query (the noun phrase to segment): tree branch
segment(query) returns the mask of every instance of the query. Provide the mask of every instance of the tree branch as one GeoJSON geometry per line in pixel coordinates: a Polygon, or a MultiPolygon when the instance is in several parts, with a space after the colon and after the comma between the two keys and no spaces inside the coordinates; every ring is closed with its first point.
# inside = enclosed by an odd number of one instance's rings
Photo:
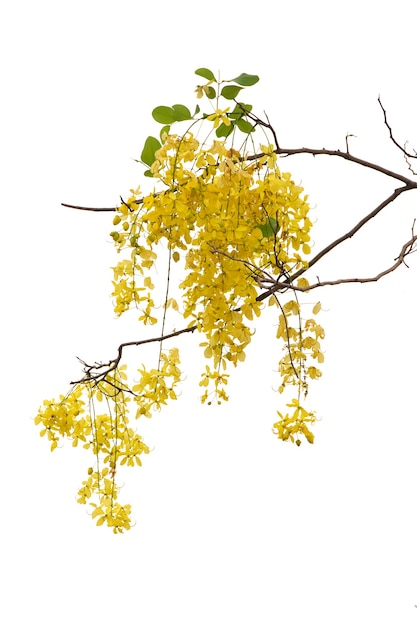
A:
{"type": "MultiPolygon", "coordinates": [[[[357,223],[353,228],[346,233],[329,244],[324,248],[309,262],[308,267],[299,270],[289,277],[292,283],[294,281],[306,272],[326,255],[343,242],[352,237],[368,222],[373,218],[389,204],[395,200],[400,194],[413,188],[417,187],[414,183],[411,187],[407,185],[397,189],[374,209],[357,223]]],[[[282,282],[277,281],[275,285],[259,296],[259,300],[265,299],[281,288],[282,282]]],[[[289,284],[287,280],[285,284],[289,284]]]]}
{"type": "MultiPolygon", "coordinates": [[[[371,162],[352,155],[351,153],[338,150],[319,149],[307,148],[303,147],[294,149],[278,148],[274,152],[284,157],[300,154],[309,154],[315,156],[322,155],[331,156],[335,156],[381,173],[404,183],[407,189],[406,190],[417,188],[417,183],[407,177],[371,162]]],[[[117,210],[117,207],[89,207],[67,204],[69,203],[61,203],[61,206],[80,210],[96,212],[113,212],[117,210]]],[[[263,152],[258,154],[250,155],[245,158],[249,161],[258,159],[263,156],[263,152]]],[[[143,198],[139,198],[135,202],[137,205],[143,203],[143,198]]]]}
{"type": "MultiPolygon", "coordinates": [[[[410,190],[411,188],[405,185],[404,187],[398,188],[389,196],[367,215],[358,222],[353,228],[320,251],[314,258],[309,261],[308,268],[309,269],[314,265],[333,249],[343,242],[352,237],[366,224],[377,215],[400,195],[404,192],[410,190]]],[[[301,273],[300,271],[291,278],[297,278],[301,273]]]]}
{"type": "Polygon", "coordinates": [[[386,275],[396,270],[402,263],[408,267],[404,260],[406,256],[417,251],[416,243],[417,241],[417,235],[413,234],[412,238],[407,242],[403,246],[398,257],[395,259],[395,263],[375,276],[364,278],[349,278],[326,281],[320,281],[307,287],[298,287],[289,282],[280,282],[279,285],[281,289],[291,289],[295,291],[307,292],[313,289],[320,287],[351,283],[361,283],[376,282],[386,275]]]}
{"type": "MultiPolygon", "coordinates": [[[[334,156],[373,170],[400,181],[407,185],[417,188],[417,183],[414,181],[400,174],[369,161],[354,156],[349,152],[338,150],[319,149],[303,148],[294,149],[278,148],[275,152],[283,157],[292,156],[298,154],[310,154],[314,156],[323,155],[330,156],[334,156]]],[[[259,158],[263,155],[259,154],[248,157],[248,160],[259,158]]]]}
{"type": "Polygon", "coordinates": [[[416,172],[413,171],[409,162],[408,159],[409,158],[417,159],[417,154],[415,150],[413,155],[406,150],[405,145],[401,146],[396,140],[393,135],[392,128],[388,122],[387,115],[386,111],[382,104],[380,97],[378,97],[378,102],[382,110],[384,118],[384,122],[389,132],[390,138],[396,147],[402,152],[406,159],[407,164],[411,172],[416,176],[416,172]]]}
{"type": "Polygon", "coordinates": [[[71,381],[70,384],[73,385],[86,382],[88,380],[97,382],[105,379],[108,374],[117,368],[122,358],[124,348],[132,346],[137,346],[152,343],[162,342],[166,340],[186,333],[194,332],[198,326],[194,325],[168,334],[157,337],[121,343],[118,348],[118,353],[116,358],[106,363],[96,363],[92,365],[89,365],[80,359],[79,360],[83,363],[85,376],[81,379],[76,381],[71,381]]]}
{"type": "Polygon", "coordinates": [[[79,210],[89,211],[96,212],[114,212],[118,209],[116,207],[112,208],[103,208],[89,207],[74,205],[69,204],[65,203],[61,203],[61,207],[62,206],[79,210]]]}

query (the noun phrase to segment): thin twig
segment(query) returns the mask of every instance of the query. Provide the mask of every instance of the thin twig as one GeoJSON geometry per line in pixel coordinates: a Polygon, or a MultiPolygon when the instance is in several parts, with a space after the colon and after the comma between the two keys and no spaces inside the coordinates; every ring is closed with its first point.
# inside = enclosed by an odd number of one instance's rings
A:
{"type": "MultiPolygon", "coordinates": [[[[398,196],[404,192],[417,187],[414,183],[412,186],[406,185],[403,187],[397,189],[374,209],[357,223],[353,228],[346,233],[329,244],[324,248],[314,257],[309,262],[307,267],[299,270],[290,277],[292,283],[294,281],[306,272],[327,254],[343,242],[352,237],[367,223],[373,218],[389,204],[395,200],[398,196]]],[[[280,285],[284,284],[288,284],[288,280],[284,283],[278,281],[275,285],[259,296],[260,301],[261,300],[265,299],[275,291],[280,290],[280,285]]]]}
{"type": "Polygon", "coordinates": [[[118,209],[116,207],[110,208],[103,208],[89,207],[74,205],[69,204],[65,203],[61,203],[61,207],[62,206],[79,210],[95,212],[114,212],[118,209]]]}
{"type": "MultiPolygon", "coordinates": [[[[386,110],[382,104],[381,100],[379,95],[378,102],[383,112],[384,119],[384,123],[387,128],[389,132],[390,138],[395,145],[407,158],[411,158],[416,159],[417,157],[416,151],[414,154],[409,153],[405,148],[405,146],[400,145],[397,141],[393,135],[392,128],[388,122],[386,110]]],[[[415,172],[412,173],[415,174],[415,172]]]]}
{"type": "Polygon", "coordinates": [[[325,281],[318,281],[317,283],[304,287],[298,287],[292,283],[285,282],[287,283],[281,282],[278,290],[290,288],[295,291],[307,292],[320,287],[351,283],[363,283],[376,282],[388,274],[396,270],[402,263],[408,267],[405,261],[405,257],[417,251],[415,244],[417,241],[417,235],[413,235],[411,239],[403,245],[399,255],[395,260],[395,263],[379,273],[376,276],[363,278],[348,278],[325,281]]]}
{"type": "Polygon", "coordinates": [[[152,343],[162,342],[166,340],[180,335],[186,333],[193,332],[197,329],[197,325],[195,325],[161,336],[152,338],[126,342],[124,342],[119,345],[116,358],[106,363],[96,363],[93,365],[88,365],[80,359],[79,360],[83,363],[85,376],[79,380],[70,382],[71,385],[82,383],[88,381],[88,380],[93,381],[103,380],[108,374],[116,369],[121,361],[124,348],[131,346],[137,346],[152,343]],[[103,368],[105,369],[102,371],[97,371],[103,368]]]}

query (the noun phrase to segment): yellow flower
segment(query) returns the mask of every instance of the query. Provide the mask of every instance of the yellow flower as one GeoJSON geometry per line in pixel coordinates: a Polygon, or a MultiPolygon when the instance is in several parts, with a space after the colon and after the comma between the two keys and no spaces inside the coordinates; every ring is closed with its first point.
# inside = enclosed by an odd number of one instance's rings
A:
{"type": "MultiPolygon", "coordinates": [[[[261,313],[264,305],[258,299],[261,290],[308,267],[305,255],[310,253],[310,228],[307,199],[288,173],[281,173],[273,144],[259,145],[255,152],[262,155],[248,160],[245,147],[239,152],[226,141],[200,144],[190,131],[182,136],[166,135],[151,168],[155,181],[155,190],[141,198],[139,189],[131,190],[132,196],[118,208],[111,235],[121,259],[113,269],[113,293],[115,314],[120,315],[135,307],[142,325],[156,325],[158,309],[164,316],[183,317],[189,328],[203,335],[200,347],[209,362],[200,378],[201,402],[227,401],[228,369],[242,363],[255,331],[253,322],[261,313]],[[170,251],[173,262],[184,261],[184,272],[175,300],[170,292],[160,301],[158,264],[159,252],[170,251]]],[[[131,384],[123,367],[113,362],[107,372],[100,366],[95,380],[95,368],[63,398],[44,402],[35,419],[53,449],[66,438],[90,451],[94,458],[78,493],[78,502],[92,506],[92,516],[98,525],[107,524],[116,534],[131,528],[130,506],[117,503],[119,488],[115,481],[119,466],[140,466],[149,449],[131,426],[129,407],[134,407],[133,416],[150,418],[154,412],[176,398],[182,378],[178,348],[163,350],[158,346],[156,362],[153,367],[142,365],[131,384]]],[[[280,393],[293,385],[297,398],[287,405],[290,410],[274,424],[275,433],[280,439],[300,444],[303,437],[311,444],[315,440],[310,428],[316,421],[315,415],[300,405],[300,398],[306,396],[309,380],[318,379],[322,374],[317,367],[324,359],[320,343],[325,331],[313,318],[307,319],[299,294],[287,287],[270,298],[269,304],[276,306],[276,337],[282,342],[284,353],[277,366],[280,380],[277,386],[280,393]]],[[[204,119],[215,127],[232,125],[228,108],[216,110],[204,119]]],[[[302,275],[297,283],[298,288],[308,292],[309,282],[302,275]]],[[[196,88],[199,98],[213,89],[207,85],[196,88]]],[[[320,312],[320,303],[313,307],[313,317],[320,312]]],[[[167,281],[171,279],[169,261],[167,281]]]]}
{"type": "Polygon", "coordinates": [[[199,99],[203,97],[204,95],[208,95],[209,91],[209,87],[214,81],[215,80],[211,80],[206,83],[206,84],[202,86],[198,86],[195,90],[196,94],[199,99]]]}
{"type": "Polygon", "coordinates": [[[230,126],[231,122],[227,115],[226,115],[230,108],[231,107],[228,107],[224,110],[216,109],[215,113],[212,114],[207,117],[207,120],[215,122],[214,123],[214,128],[217,128],[223,122],[226,126],[230,126]]]}

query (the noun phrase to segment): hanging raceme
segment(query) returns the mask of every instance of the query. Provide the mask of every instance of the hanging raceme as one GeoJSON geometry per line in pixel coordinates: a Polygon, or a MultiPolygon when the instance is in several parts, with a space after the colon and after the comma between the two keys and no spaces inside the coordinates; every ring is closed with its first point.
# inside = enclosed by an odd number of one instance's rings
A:
{"type": "Polygon", "coordinates": [[[106,364],[85,365],[83,378],[75,383],[67,396],[44,404],[34,422],[42,425],[41,435],[47,435],[54,450],[61,438],[69,438],[93,452],[94,461],[79,492],[79,503],[89,503],[98,526],[105,523],[119,533],[131,527],[130,505],[119,505],[116,477],[120,467],[138,465],[149,450],[131,425],[131,406],[136,418],[147,417],[177,397],[176,389],[181,381],[180,358],[178,347],[164,348],[168,338],[194,329],[202,335],[200,345],[208,362],[201,377],[202,403],[227,400],[228,367],[242,362],[254,332],[254,323],[266,305],[260,295],[269,290],[268,304],[277,308],[277,336],[284,354],[278,359],[279,391],[294,388],[287,413],[279,413],[273,430],[280,439],[301,443],[302,436],[312,444],[315,437],[310,429],[315,420],[314,413],[301,406],[307,394],[309,380],[321,377],[317,364],[324,362],[320,345],[325,333],[314,317],[321,308],[317,303],[309,316],[291,284],[306,290],[310,284],[302,274],[308,269],[311,224],[307,199],[302,190],[279,166],[273,129],[253,113],[251,105],[236,100],[242,90],[258,82],[258,76],[243,74],[230,81],[217,80],[211,71],[202,67],[195,73],[207,81],[196,88],[197,98],[205,98],[213,111],[204,114],[198,105],[193,115],[185,105],[161,106],[153,110],[153,118],[163,125],[159,138],[148,137],[140,158],[154,187],[144,196],[138,187],[117,209],[111,235],[121,258],[113,269],[114,310],[118,316],[136,308],[139,323],[157,327],[156,338],[143,341],[156,343],[155,363],[141,366],[133,376],[135,383],[129,385],[125,365],[121,365],[123,347],[140,343],[122,344],[116,359],[106,364]],[[151,278],[156,264],[167,267],[167,283],[161,301],[151,278]],[[171,289],[171,274],[174,268],[182,273],[179,289],[171,289]],[[187,325],[180,331],[169,330],[180,327],[181,318],[187,325]]]}

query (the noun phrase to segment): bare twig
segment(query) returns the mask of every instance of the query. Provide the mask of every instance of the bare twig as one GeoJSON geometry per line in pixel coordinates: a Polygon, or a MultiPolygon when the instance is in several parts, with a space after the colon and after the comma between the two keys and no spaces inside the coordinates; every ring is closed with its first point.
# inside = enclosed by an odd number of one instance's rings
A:
{"type": "MultiPolygon", "coordinates": [[[[417,183],[406,177],[400,174],[369,161],[353,156],[350,152],[346,152],[339,150],[318,149],[314,149],[302,147],[297,149],[289,149],[281,148],[275,152],[284,157],[292,156],[298,154],[310,154],[314,156],[322,155],[338,157],[359,165],[373,170],[400,181],[407,185],[410,185],[417,188],[417,183]]],[[[254,155],[253,158],[258,158],[262,155],[254,155]]]]}
{"type": "MultiPolygon", "coordinates": [[[[389,177],[399,180],[405,184],[411,184],[417,187],[417,183],[400,174],[369,161],[353,156],[349,151],[347,142],[348,134],[346,138],[346,151],[337,150],[306,148],[306,147],[291,149],[283,148],[279,146],[275,131],[267,118],[267,121],[262,120],[252,113],[248,113],[248,116],[254,121],[266,128],[268,128],[273,135],[276,145],[275,153],[284,157],[293,156],[299,154],[310,154],[314,156],[324,155],[329,156],[333,156],[344,159],[362,166],[379,172],[389,177]]],[[[260,159],[264,154],[260,153],[247,156],[246,160],[250,161],[260,159]]]]}
{"type": "MultiPolygon", "coordinates": [[[[343,242],[352,237],[366,224],[383,210],[387,206],[391,203],[400,195],[406,191],[407,191],[414,187],[405,186],[400,188],[395,189],[393,193],[389,196],[367,215],[358,222],[353,228],[320,251],[308,264],[308,270],[327,254],[332,250],[343,242]]],[[[292,278],[293,280],[302,274],[298,271],[292,278]]]]}
{"type": "MultiPolygon", "coordinates": [[[[95,207],[88,207],[68,204],[66,203],[61,203],[61,206],[80,210],[96,212],[115,212],[117,209],[117,207],[103,207],[99,208],[95,207]]],[[[138,198],[133,203],[138,205],[143,204],[144,198],[138,198]]],[[[127,207],[132,212],[132,208],[125,202],[121,196],[120,197],[121,203],[127,207]]],[[[156,195],[158,194],[153,194],[156,195]]]]}
{"type": "Polygon", "coordinates": [[[392,128],[388,121],[386,111],[382,103],[380,96],[378,98],[378,102],[382,110],[384,118],[384,123],[387,128],[388,129],[391,141],[401,150],[406,157],[416,159],[417,155],[416,151],[414,149],[414,154],[409,153],[405,148],[405,147],[398,143],[393,134],[392,128]]]}
{"type": "Polygon", "coordinates": [[[114,212],[117,210],[116,207],[110,208],[103,208],[89,207],[74,205],[69,204],[65,203],[61,203],[61,207],[62,206],[74,209],[87,211],[96,212],[114,212]]]}
{"type": "Polygon", "coordinates": [[[389,132],[390,138],[394,144],[403,154],[406,163],[409,169],[413,175],[417,175],[417,172],[413,170],[409,159],[417,159],[417,153],[415,149],[413,154],[412,154],[406,150],[407,141],[402,147],[399,143],[395,138],[393,134],[391,126],[388,122],[387,115],[386,111],[382,104],[380,97],[378,97],[378,102],[383,112],[385,126],[386,126],[389,132]]]}
{"type": "Polygon", "coordinates": [[[356,135],[349,133],[347,133],[345,139],[346,149],[346,153],[349,153],[349,138],[352,137],[356,137],[356,135]]]}
{"type": "Polygon", "coordinates": [[[362,283],[375,282],[390,273],[396,270],[399,266],[403,264],[408,267],[405,261],[405,257],[417,251],[416,243],[417,241],[417,235],[413,234],[412,238],[404,244],[400,252],[399,256],[395,259],[395,263],[379,273],[376,276],[363,278],[347,278],[325,281],[319,281],[307,287],[297,287],[291,282],[279,282],[279,288],[275,291],[280,291],[289,288],[296,291],[306,292],[320,287],[351,283],[362,283]]]}
{"type": "Polygon", "coordinates": [[[259,299],[261,300],[265,299],[270,295],[281,288],[283,284],[288,285],[289,282],[293,283],[298,278],[307,271],[331,251],[343,242],[352,237],[367,223],[385,208],[389,204],[395,200],[401,193],[417,187],[417,185],[410,186],[406,185],[397,189],[374,209],[357,223],[353,228],[343,235],[330,243],[324,248],[309,262],[308,267],[301,269],[296,272],[284,283],[277,281],[275,285],[260,295],[259,299]]]}
{"type": "Polygon", "coordinates": [[[79,360],[83,363],[85,376],[81,379],[76,381],[71,381],[70,384],[73,385],[86,382],[87,381],[99,381],[103,380],[113,371],[117,368],[122,358],[123,351],[126,347],[143,345],[145,344],[162,342],[185,333],[194,332],[198,326],[194,325],[194,326],[181,329],[168,334],[152,338],[126,342],[119,344],[118,351],[116,358],[105,363],[96,363],[92,365],[88,365],[80,359],[79,360]]]}

